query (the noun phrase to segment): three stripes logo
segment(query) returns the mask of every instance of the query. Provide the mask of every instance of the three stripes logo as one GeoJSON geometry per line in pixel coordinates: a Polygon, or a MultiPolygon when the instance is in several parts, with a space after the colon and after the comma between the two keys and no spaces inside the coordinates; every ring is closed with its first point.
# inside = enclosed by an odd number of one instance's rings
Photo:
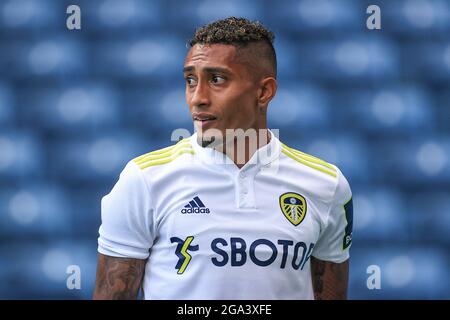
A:
{"type": "Polygon", "coordinates": [[[177,246],[175,250],[175,253],[179,260],[174,268],[178,270],[177,274],[183,274],[185,270],[189,264],[192,258],[188,251],[196,251],[199,249],[199,245],[191,245],[192,240],[193,242],[194,236],[189,236],[184,240],[183,240],[177,237],[173,237],[170,239],[172,243],[176,242],[177,246]]]}
{"type": "Polygon", "coordinates": [[[207,208],[197,195],[186,206],[185,204],[184,208],[181,211],[182,214],[204,213],[209,214],[210,212],[209,208],[207,208]]]}

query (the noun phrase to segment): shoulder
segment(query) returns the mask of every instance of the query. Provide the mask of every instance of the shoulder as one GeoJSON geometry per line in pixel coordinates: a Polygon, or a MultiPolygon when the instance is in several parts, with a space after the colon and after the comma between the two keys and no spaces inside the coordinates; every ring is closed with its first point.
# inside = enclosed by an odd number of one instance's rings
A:
{"type": "Polygon", "coordinates": [[[338,166],[327,162],[319,158],[288,146],[282,143],[281,144],[281,153],[291,162],[298,173],[310,184],[316,187],[315,189],[331,202],[337,201],[341,201],[346,198],[348,200],[351,196],[350,186],[346,178],[338,166]]]}
{"type": "Polygon", "coordinates": [[[179,172],[178,168],[183,168],[184,164],[189,162],[184,160],[180,161],[186,153],[189,155],[194,153],[189,137],[173,145],[147,153],[130,160],[122,170],[118,181],[114,187],[115,194],[128,194],[134,197],[146,196],[151,194],[153,190],[152,186],[154,182],[161,178],[168,177],[179,172]]]}
{"type": "Polygon", "coordinates": [[[191,143],[191,138],[185,138],[174,144],[170,146],[160,149],[152,151],[137,157],[131,160],[130,163],[134,164],[139,170],[144,171],[149,168],[162,166],[171,163],[180,158],[184,155],[192,155],[195,153],[191,143]]]}
{"type": "Polygon", "coordinates": [[[286,156],[296,162],[301,166],[315,171],[312,172],[321,173],[333,178],[338,178],[338,169],[336,166],[329,163],[321,159],[311,155],[295,149],[288,146],[281,142],[281,152],[286,156]]]}

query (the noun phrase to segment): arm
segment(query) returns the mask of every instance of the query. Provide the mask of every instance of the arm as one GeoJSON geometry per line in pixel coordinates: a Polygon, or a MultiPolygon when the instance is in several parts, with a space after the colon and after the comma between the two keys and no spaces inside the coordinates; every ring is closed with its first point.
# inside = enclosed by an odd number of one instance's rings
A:
{"type": "Polygon", "coordinates": [[[133,300],[137,299],[137,294],[142,282],[145,268],[146,260],[113,257],[100,254],[98,256],[98,262],[95,288],[93,296],[93,300],[114,300],[118,299],[123,300],[133,300]]]}
{"type": "Polygon", "coordinates": [[[311,273],[315,300],[343,300],[347,299],[348,276],[349,272],[349,262],[348,258],[345,262],[340,263],[336,263],[320,260],[311,256],[311,273]]]}

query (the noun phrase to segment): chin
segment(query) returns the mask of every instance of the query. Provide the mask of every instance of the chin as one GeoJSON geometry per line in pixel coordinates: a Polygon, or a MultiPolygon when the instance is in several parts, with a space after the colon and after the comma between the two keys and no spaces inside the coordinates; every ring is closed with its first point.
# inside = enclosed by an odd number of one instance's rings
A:
{"type": "Polygon", "coordinates": [[[221,132],[217,129],[215,129],[217,132],[214,132],[217,134],[212,134],[207,132],[209,130],[206,130],[206,132],[199,131],[197,131],[197,143],[203,147],[214,147],[221,143],[222,142],[222,138],[221,134],[217,135],[218,131],[219,132],[221,132]]]}
{"type": "Polygon", "coordinates": [[[215,137],[206,136],[198,135],[197,138],[197,143],[201,146],[205,148],[205,147],[209,147],[213,146],[213,145],[215,141],[215,137]]]}

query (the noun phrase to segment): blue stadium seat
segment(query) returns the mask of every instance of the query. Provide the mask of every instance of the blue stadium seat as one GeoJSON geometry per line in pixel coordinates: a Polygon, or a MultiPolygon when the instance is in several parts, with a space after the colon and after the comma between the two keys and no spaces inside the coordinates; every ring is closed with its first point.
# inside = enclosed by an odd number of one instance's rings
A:
{"type": "MultiPolygon", "coordinates": [[[[2,19],[0,19],[0,26],[5,33],[10,32],[12,33],[18,30],[28,30],[32,31],[35,28],[45,29],[43,28],[57,27],[60,22],[60,19],[58,1],[50,0],[4,0],[0,5],[0,14],[2,15],[2,19]]],[[[61,12],[65,13],[65,10],[61,12]]]]}
{"type": "Polygon", "coordinates": [[[419,138],[409,139],[396,139],[388,144],[382,143],[377,147],[380,157],[379,161],[373,163],[374,172],[378,177],[380,182],[389,183],[398,183],[407,186],[415,185],[422,187],[429,187],[437,183],[441,183],[447,186],[450,179],[450,163],[448,160],[448,155],[450,151],[449,136],[424,135],[419,138]]]}
{"type": "Polygon", "coordinates": [[[12,130],[10,131],[0,130],[0,159],[0,182],[4,182],[8,181],[10,186],[13,182],[9,179],[18,179],[17,182],[21,179],[33,179],[41,177],[45,173],[41,169],[43,166],[43,162],[45,159],[43,147],[42,147],[40,138],[34,132],[28,131],[20,131],[12,130]]]}
{"type": "Polygon", "coordinates": [[[340,79],[340,81],[371,80],[384,79],[388,76],[395,76],[399,69],[399,59],[396,46],[389,40],[383,37],[377,35],[367,36],[363,34],[356,34],[350,37],[346,36],[336,40],[316,40],[306,39],[293,48],[297,53],[297,58],[296,63],[298,66],[297,71],[299,76],[318,80],[327,81],[340,79]]]}
{"type": "Polygon", "coordinates": [[[299,82],[293,84],[280,82],[280,88],[272,102],[268,108],[268,117],[271,128],[282,128],[294,130],[300,132],[310,129],[321,130],[329,126],[330,121],[329,110],[330,108],[327,93],[317,85],[299,82]]]}
{"type": "Polygon", "coordinates": [[[109,33],[112,29],[115,32],[126,32],[132,29],[138,30],[144,28],[160,28],[163,21],[163,15],[161,11],[162,1],[128,0],[103,0],[99,1],[84,1],[81,5],[87,13],[87,22],[90,28],[98,32],[109,33]]]}
{"type": "Polygon", "coordinates": [[[72,207],[69,202],[70,194],[65,193],[64,187],[60,185],[50,185],[44,182],[39,183],[27,184],[13,189],[9,188],[1,192],[2,202],[0,206],[1,216],[0,233],[12,237],[19,235],[26,237],[44,236],[52,234],[59,235],[69,234],[71,231],[71,215],[72,207]]]}
{"type": "Polygon", "coordinates": [[[5,52],[1,54],[6,61],[4,67],[11,78],[21,80],[28,80],[41,77],[62,77],[71,74],[72,76],[85,74],[86,69],[89,65],[87,58],[86,48],[78,39],[65,37],[62,33],[54,36],[40,37],[38,41],[34,38],[20,38],[8,41],[5,52]]]}
{"type": "Polygon", "coordinates": [[[24,90],[26,94],[23,95],[19,111],[21,120],[28,125],[37,127],[43,130],[47,130],[74,134],[80,136],[80,130],[86,131],[87,130],[98,132],[107,128],[118,128],[120,124],[121,110],[119,110],[120,97],[118,90],[108,83],[101,83],[93,82],[91,83],[75,83],[72,85],[54,88],[45,87],[31,90],[24,90]]]}
{"type": "Polygon", "coordinates": [[[371,154],[364,142],[355,134],[341,134],[335,133],[334,137],[330,131],[306,132],[308,131],[299,129],[296,134],[287,130],[280,130],[280,138],[288,145],[294,148],[320,158],[330,163],[335,164],[341,169],[346,177],[353,183],[366,183],[373,179],[373,173],[370,169],[371,159],[371,154]]]}
{"type": "Polygon", "coordinates": [[[354,204],[354,242],[373,241],[381,241],[393,243],[410,240],[411,236],[411,219],[404,208],[407,204],[409,200],[406,195],[402,194],[401,190],[387,187],[381,188],[364,188],[352,188],[354,204]]]}
{"type": "Polygon", "coordinates": [[[71,139],[55,141],[51,145],[50,164],[53,170],[53,175],[62,181],[68,182],[72,181],[76,182],[103,181],[117,175],[131,159],[152,150],[155,143],[150,136],[144,141],[142,137],[122,131],[116,132],[112,132],[105,132],[95,137],[86,137],[82,139],[71,139]]]}
{"type": "Polygon", "coordinates": [[[411,233],[416,242],[437,243],[442,243],[442,245],[447,246],[450,244],[450,235],[448,231],[450,228],[450,200],[447,193],[439,190],[435,190],[431,191],[415,193],[410,195],[410,199],[407,203],[407,207],[412,225],[411,233]]]}
{"type": "Polygon", "coordinates": [[[355,241],[352,248],[351,261],[350,286],[349,299],[449,299],[449,282],[444,280],[449,276],[447,274],[449,265],[445,249],[439,249],[433,246],[418,246],[412,249],[410,245],[398,245],[392,244],[383,248],[375,242],[358,245],[355,241]],[[370,275],[373,275],[373,271],[367,273],[367,268],[374,265],[379,267],[381,274],[381,287],[379,290],[375,289],[370,290],[367,285],[367,281],[370,275]]]}
{"type": "Polygon", "coordinates": [[[157,132],[160,127],[164,125],[159,112],[158,104],[164,92],[155,87],[152,87],[151,83],[145,83],[138,86],[126,87],[122,89],[123,95],[123,100],[128,102],[126,106],[123,106],[122,112],[123,116],[121,120],[126,127],[144,129],[153,132],[157,132]]]}
{"type": "Polygon", "coordinates": [[[383,1],[381,7],[384,21],[383,23],[389,26],[390,32],[395,34],[408,35],[412,37],[420,37],[429,35],[431,33],[445,35],[450,28],[450,6],[448,1],[442,0],[420,1],[422,0],[403,0],[399,1],[383,1]]]}
{"type": "Polygon", "coordinates": [[[403,62],[407,67],[404,72],[407,77],[418,79],[419,78],[432,84],[437,84],[441,81],[450,81],[450,43],[447,41],[433,41],[429,39],[418,42],[415,38],[408,43],[405,43],[402,49],[403,62]]]}
{"type": "Polygon", "coordinates": [[[129,128],[139,128],[155,137],[159,137],[166,139],[166,143],[170,143],[170,133],[175,129],[180,128],[184,128],[193,134],[193,125],[191,115],[185,99],[184,86],[184,80],[180,79],[180,87],[164,87],[161,89],[151,86],[145,87],[139,86],[130,90],[126,90],[124,94],[126,100],[129,101],[129,105],[125,107],[123,120],[129,128]]]}
{"type": "Polygon", "coordinates": [[[0,124],[3,128],[7,126],[11,126],[15,118],[14,112],[15,110],[15,93],[12,87],[6,83],[0,81],[0,124]]]}
{"type": "Polygon", "coordinates": [[[432,98],[429,91],[419,87],[403,86],[395,88],[391,87],[382,88],[375,90],[365,90],[341,93],[336,93],[337,107],[333,109],[336,121],[334,123],[340,124],[341,128],[352,127],[356,130],[363,130],[381,136],[389,137],[393,134],[400,133],[413,133],[420,129],[423,132],[432,131],[437,118],[432,98]]]}
{"type": "Polygon", "coordinates": [[[436,119],[436,129],[443,133],[447,135],[450,135],[450,124],[449,126],[450,120],[450,90],[447,90],[442,93],[437,95],[437,102],[438,100],[436,111],[437,116],[436,119]]]}
{"type": "MultiPolygon", "coordinates": [[[[287,83],[292,80],[296,81],[303,80],[303,75],[306,73],[310,66],[303,59],[299,58],[306,52],[301,51],[302,48],[297,45],[295,38],[290,37],[285,35],[281,35],[276,38],[274,43],[274,47],[276,51],[277,65],[277,79],[281,82],[283,81],[287,83]]],[[[308,81],[312,79],[310,79],[304,80],[308,81]]]]}
{"type": "Polygon", "coordinates": [[[76,186],[68,188],[68,192],[72,206],[71,223],[71,234],[77,237],[90,237],[98,234],[98,229],[101,223],[101,199],[110,192],[119,178],[120,170],[115,174],[111,175],[108,179],[104,179],[90,183],[83,183],[83,189],[76,186]]]}
{"type": "Polygon", "coordinates": [[[5,0],[0,2],[0,237],[4,240],[0,245],[0,298],[54,299],[90,299],[93,291],[101,198],[111,190],[125,164],[134,157],[173,144],[171,136],[177,128],[193,134],[193,126],[184,95],[183,63],[187,52],[186,42],[200,25],[218,18],[233,15],[259,20],[274,31],[278,63],[278,94],[269,107],[268,122],[270,129],[280,129],[280,139],[288,145],[338,165],[350,182],[354,198],[354,240],[352,249],[349,298],[357,299],[450,299],[448,254],[450,218],[450,90],[450,2],[446,0],[379,0],[382,30],[365,30],[366,7],[373,3],[368,0],[297,0],[277,1],[267,0],[233,1],[189,0],[80,0],[75,3],[81,7],[82,31],[68,31],[65,25],[66,7],[74,2],[67,0],[5,0]],[[65,285],[68,264],[80,265],[82,275],[82,290],[68,290],[65,285]],[[370,264],[381,267],[381,290],[368,290],[366,283],[370,264]]]}
{"type": "Polygon", "coordinates": [[[93,285],[95,281],[96,259],[96,238],[80,239],[75,240],[66,238],[57,242],[53,241],[37,241],[33,243],[19,242],[5,246],[0,246],[0,255],[3,261],[0,274],[4,280],[0,289],[0,299],[92,299],[93,285]],[[74,289],[70,290],[67,286],[68,277],[74,274],[72,269],[68,269],[69,265],[79,267],[81,290],[74,289]]]}
{"type": "Polygon", "coordinates": [[[327,32],[331,31],[336,32],[347,30],[352,30],[359,27],[360,19],[360,14],[365,11],[362,4],[351,1],[345,0],[337,2],[330,0],[321,0],[317,1],[307,0],[299,1],[284,1],[280,2],[272,1],[267,1],[268,10],[271,14],[267,16],[267,20],[280,28],[284,28],[290,31],[294,30],[303,34],[312,34],[315,32],[320,35],[318,31],[327,32]]]}
{"type": "Polygon", "coordinates": [[[98,75],[111,77],[137,79],[141,77],[146,81],[151,80],[156,87],[161,87],[161,80],[177,77],[182,78],[182,69],[185,56],[188,51],[185,46],[186,40],[178,37],[172,34],[152,33],[148,31],[137,37],[128,37],[127,40],[115,40],[108,37],[104,40],[100,41],[96,43],[92,58],[95,67],[94,74],[98,75]]]}
{"type": "Polygon", "coordinates": [[[207,1],[204,0],[199,3],[194,1],[186,2],[184,8],[191,12],[197,24],[200,23],[206,23],[231,16],[241,17],[245,17],[256,20],[261,18],[261,7],[258,0],[252,0],[243,2],[238,0],[222,1],[207,1]]]}

